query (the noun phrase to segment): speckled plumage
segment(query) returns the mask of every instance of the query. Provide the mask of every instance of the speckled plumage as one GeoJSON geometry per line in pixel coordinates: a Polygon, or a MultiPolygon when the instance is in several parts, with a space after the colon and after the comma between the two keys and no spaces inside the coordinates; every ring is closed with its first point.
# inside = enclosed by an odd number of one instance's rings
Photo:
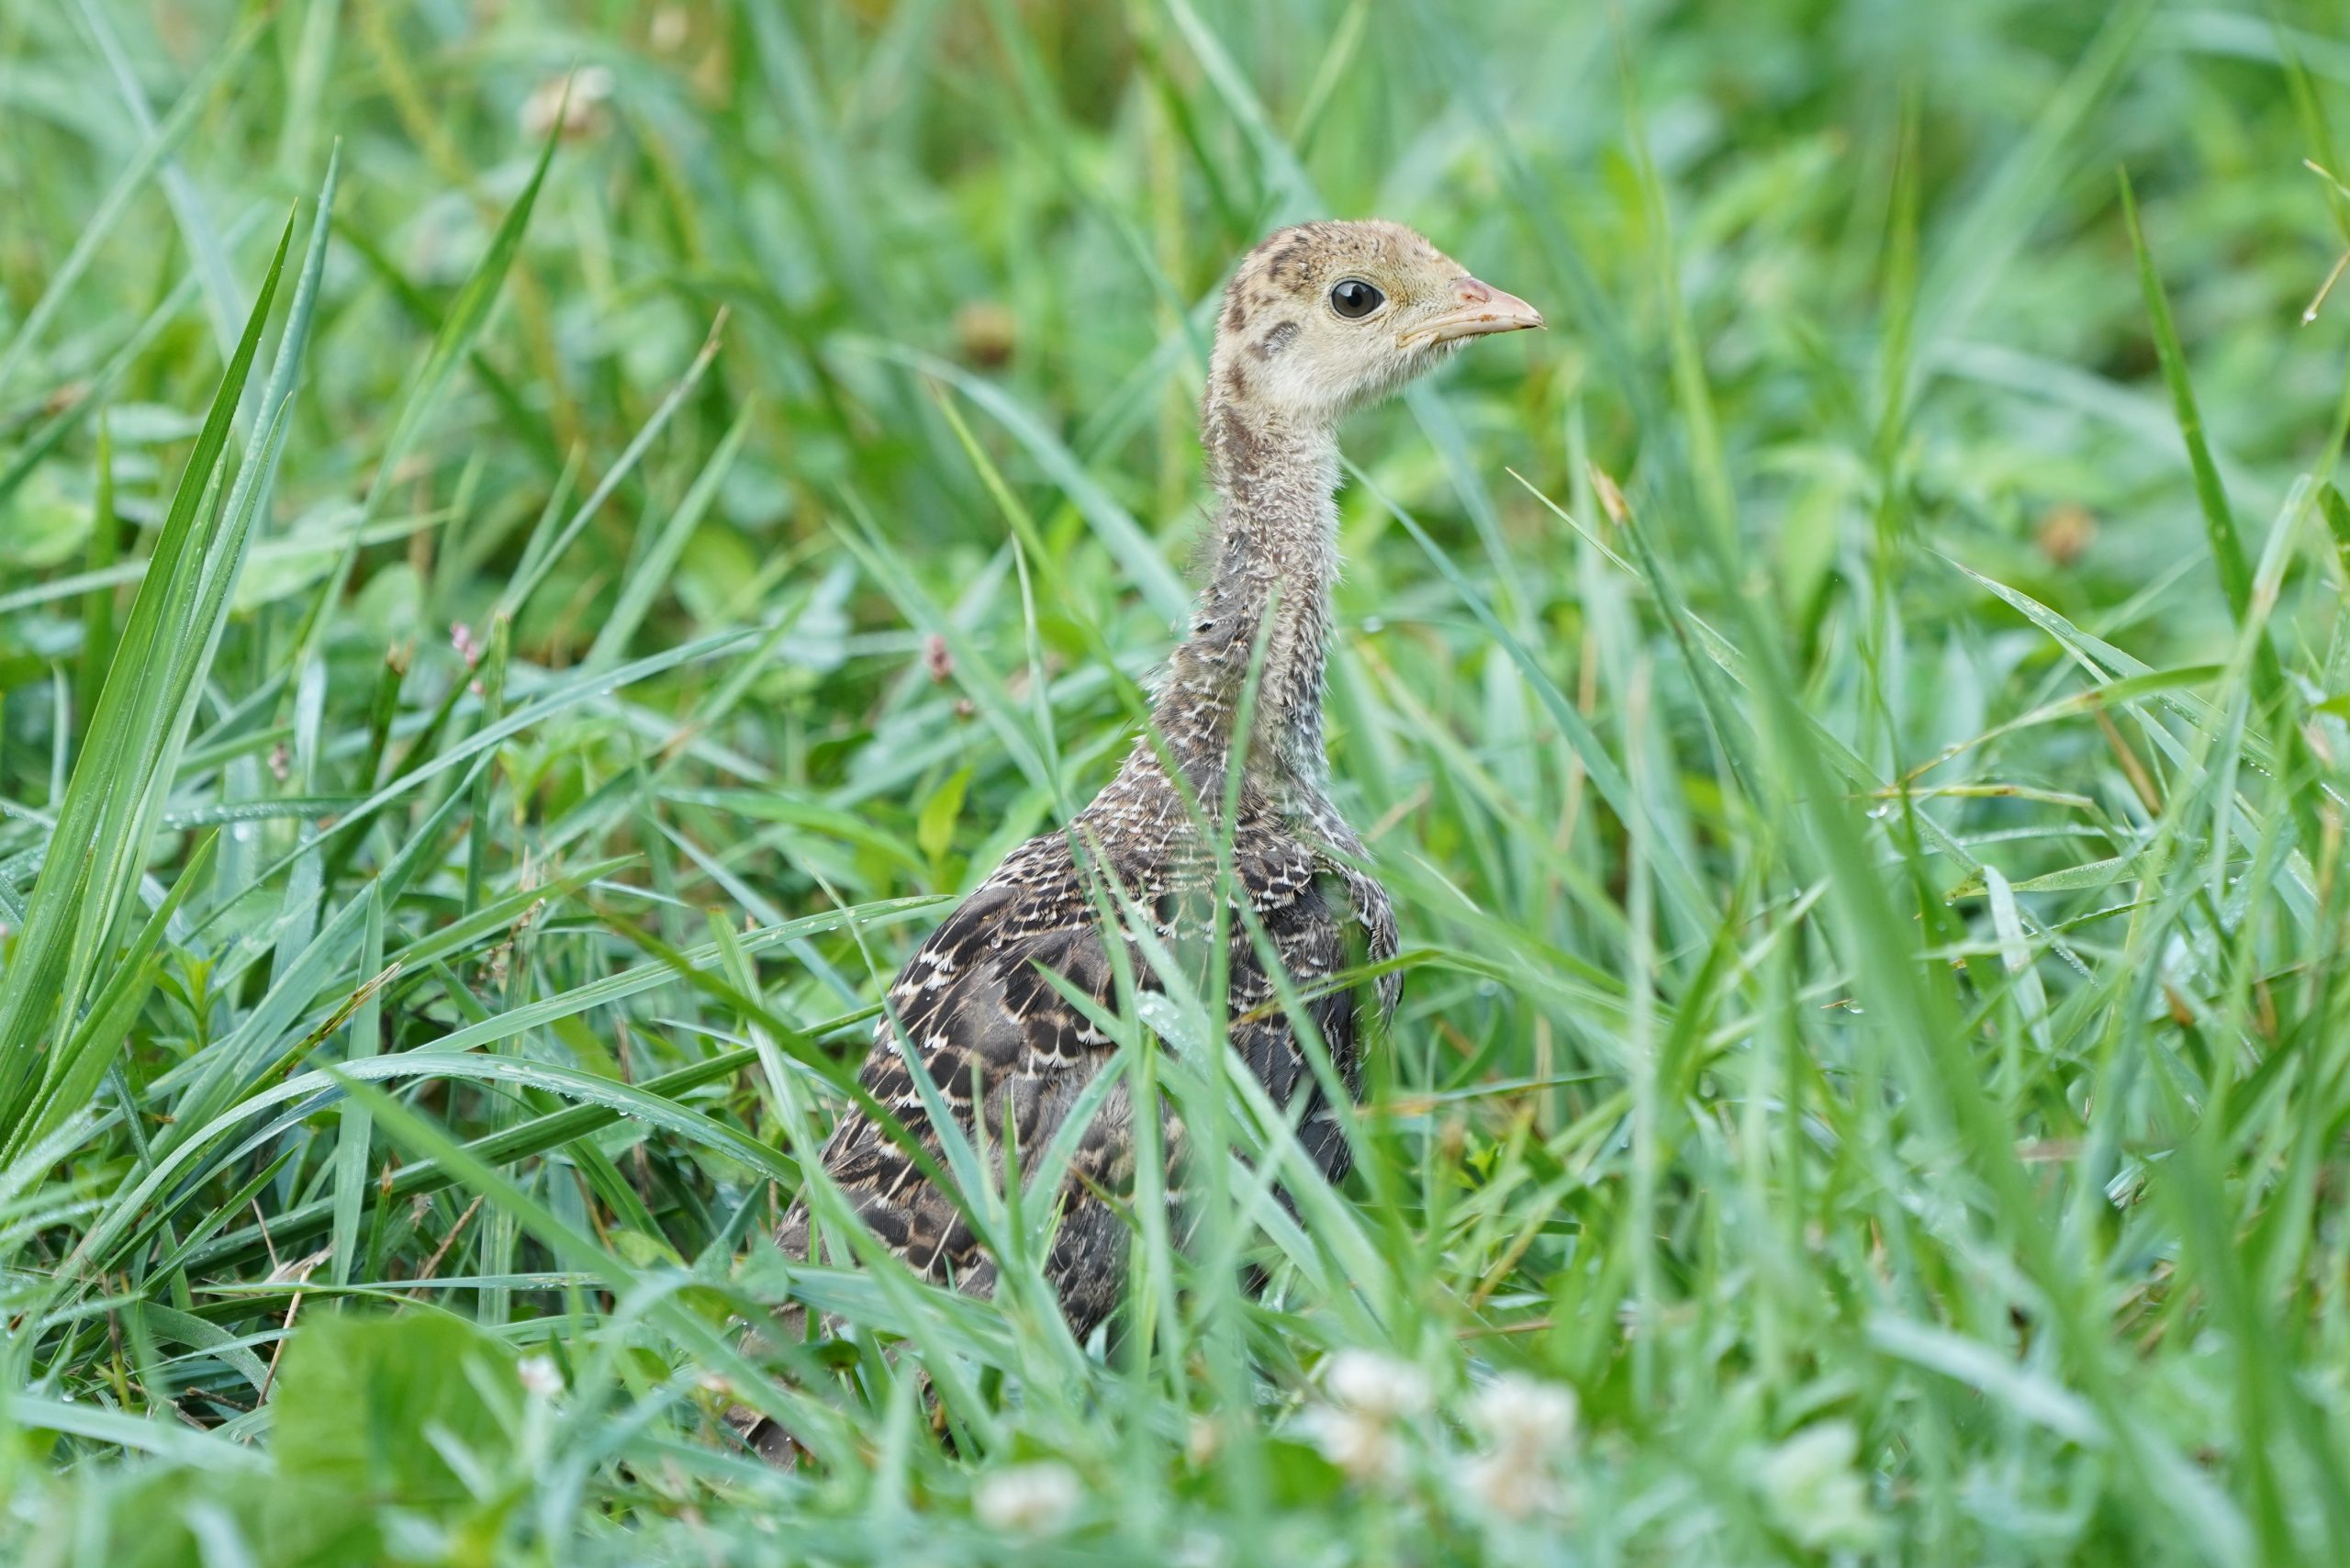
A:
{"type": "MultiPolygon", "coordinates": [[[[1329,798],[1321,715],[1336,555],[1337,421],[1439,361],[1467,335],[1540,323],[1529,307],[1475,282],[1410,230],[1384,223],[1317,223],[1278,232],[1246,257],[1227,289],[1202,408],[1203,439],[1219,505],[1207,576],[1193,619],[1158,681],[1152,722],[1114,779],[1066,827],[1017,847],[924,942],[894,982],[860,1081],[935,1154],[938,1143],[903,1055],[909,1041],[968,1135],[977,1082],[991,1150],[1007,1118],[1023,1151],[1041,1151],[1115,1048],[1042,972],[1113,1010],[1116,986],[1098,913],[1096,871],[1113,876],[1173,952],[1203,953],[1214,850],[1175,778],[1209,811],[1225,800],[1237,716],[1259,635],[1265,646],[1231,832],[1236,889],[1270,937],[1350,1094],[1357,1090],[1370,1010],[1384,1022],[1398,996],[1393,972],[1364,988],[1326,989],[1329,976],[1395,955],[1398,936],[1388,895],[1360,868],[1365,851],[1329,798]],[[1336,279],[1363,279],[1384,294],[1375,319],[1342,320],[1328,294],[1336,279]]],[[[951,1202],[867,1114],[851,1108],[834,1127],[822,1161],[866,1226],[921,1275],[981,1294],[992,1291],[995,1271],[951,1202]]],[[[1134,1180],[1133,1104],[1121,1084],[1088,1126],[1058,1199],[1062,1215],[1046,1270],[1073,1330],[1081,1338],[1113,1311],[1125,1280],[1128,1219],[1117,1211],[1134,1180]]],[[[1335,1180],[1350,1157],[1246,925],[1235,913],[1225,943],[1232,1047],[1295,1123],[1308,1154],[1335,1180]]],[[[788,1257],[810,1255],[809,1215],[795,1204],[777,1238],[788,1257]]],[[[1128,943],[1137,984],[1157,989],[1150,963],[1128,943]]],[[[1183,1135],[1168,1118],[1169,1161],[1181,1163],[1183,1135]]],[[[771,1428],[752,1439],[774,1452],[771,1428]]]]}

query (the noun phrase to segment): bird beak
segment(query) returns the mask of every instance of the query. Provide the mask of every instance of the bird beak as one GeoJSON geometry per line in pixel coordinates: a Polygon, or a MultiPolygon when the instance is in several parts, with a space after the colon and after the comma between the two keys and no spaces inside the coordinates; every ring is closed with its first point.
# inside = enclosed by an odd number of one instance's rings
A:
{"type": "Polygon", "coordinates": [[[1475,336],[1545,327],[1544,317],[1536,308],[1513,295],[1495,289],[1474,277],[1463,276],[1454,281],[1455,308],[1418,324],[1403,340],[1406,346],[1423,339],[1434,344],[1475,336]]]}

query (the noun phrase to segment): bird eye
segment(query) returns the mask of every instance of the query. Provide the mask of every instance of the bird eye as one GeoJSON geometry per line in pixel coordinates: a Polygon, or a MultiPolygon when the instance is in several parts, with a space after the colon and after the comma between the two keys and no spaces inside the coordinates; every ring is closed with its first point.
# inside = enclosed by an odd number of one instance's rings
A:
{"type": "Polygon", "coordinates": [[[1365,318],[1384,303],[1384,297],[1378,288],[1359,279],[1347,279],[1335,286],[1329,297],[1332,307],[1340,317],[1351,319],[1365,318]]]}

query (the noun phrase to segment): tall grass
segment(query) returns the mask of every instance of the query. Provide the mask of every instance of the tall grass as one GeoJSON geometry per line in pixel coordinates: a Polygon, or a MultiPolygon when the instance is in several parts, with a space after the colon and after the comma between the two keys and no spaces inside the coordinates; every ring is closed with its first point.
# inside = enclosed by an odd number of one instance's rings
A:
{"type": "Polygon", "coordinates": [[[2333,1563],[2350,1542],[2345,756],[2344,299],[2311,304],[2350,237],[2340,151],[2350,36],[2332,6],[1474,5],[1338,0],[488,7],[37,0],[0,21],[0,1551],[24,1563],[1066,1562],[2333,1563]],[[989,1303],[924,1286],[861,1237],[808,1155],[847,1093],[888,978],[947,902],[1106,779],[1169,638],[1201,494],[1191,420],[1222,269],[1279,221],[1373,210],[1407,220],[1553,319],[1351,428],[1332,708],[1337,786],[1400,911],[1405,1000],[1349,1127],[1359,1169],[1333,1190],[1223,1050],[1216,985],[1121,986],[1113,1081],[1177,1104],[1202,1148],[1196,1234],[1172,1235],[1145,1149],[1130,1306],[1109,1335],[1074,1343],[1036,1272],[1069,1146],[1013,1151],[1036,1187],[982,1182],[992,1127],[942,1151],[1006,1280],[989,1303]],[[717,1419],[738,1398],[782,1418],[813,1457],[788,1474],[746,1457],[717,1419]],[[788,1262],[764,1238],[802,1192],[840,1244],[838,1267],[788,1262]],[[745,1349],[733,1324],[789,1296],[827,1327],[817,1343],[745,1349]]]}

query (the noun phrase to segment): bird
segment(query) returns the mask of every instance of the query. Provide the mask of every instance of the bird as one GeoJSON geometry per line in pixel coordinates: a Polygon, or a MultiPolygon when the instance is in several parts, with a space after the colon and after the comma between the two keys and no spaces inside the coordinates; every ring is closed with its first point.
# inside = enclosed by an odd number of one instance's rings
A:
{"type": "MultiPolygon", "coordinates": [[[[1478,279],[1408,227],[1372,219],[1308,222],[1277,230],[1241,258],[1223,294],[1199,417],[1207,476],[1215,497],[1202,586],[1186,633],[1154,682],[1150,721],[1114,777],[1066,826],[1019,845],[923,941],[892,983],[858,1082],[946,1170],[938,1137],[907,1060],[915,1057],[968,1137],[977,1111],[1001,1181],[1004,1128],[1031,1165],[1117,1047],[1068,994],[1115,1012],[1118,984],[1102,912],[1151,922],[1165,951],[1201,953],[1213,916],[1219,831],[1231,846],[1226,897],[1252,912],[1349,1096],[1359,1095],[1364,1045],[1384,1028],[1399,997],[1398,932],[1391,899],[1367,869],[1365,846],[1332,801],[1323,711],[1336,577],[1340,421],[1442,364],[1472,338],[1544,326],[1536,308],[1478,279]],[[1378,976],[1364,983],[1333,983],[1358,966],[1378,976]]],[[[867,1110],[845,1109],[822,1148],[822,1166],[862,1226],[919,1276],[984,1296],[994,1290],[997,1267],[952,1199],[867,1110]]],[[[1123,1287],[1136,1148],[1133,1101],[1124,1082],[1103,1097],[1078,1139],[1043,1271],[1080,1342],[1114,1311],[1123,1287]]],[[[1350,1152],[1246,920],[1235,909],[1224,930],[1229,1046],[1292,1120],[1306,1156],[1334,1182],[1347,1174],[1350,1152]]],[[[775,1423],[737,1405],[728,1421],[761,1454],[788,1463],[791,1442],[775,1423]]],[[[811,1214],[803,1199],[788,1209],[775,1239],[786,1258],[811,1261],[811,1214]]],[[[1137,988],[1159,982],[1124,932],[1137,988]]],[[[1168,1116],[1169,1164],[1180,1161],[1183,1129],[1168,1116]]]]}

